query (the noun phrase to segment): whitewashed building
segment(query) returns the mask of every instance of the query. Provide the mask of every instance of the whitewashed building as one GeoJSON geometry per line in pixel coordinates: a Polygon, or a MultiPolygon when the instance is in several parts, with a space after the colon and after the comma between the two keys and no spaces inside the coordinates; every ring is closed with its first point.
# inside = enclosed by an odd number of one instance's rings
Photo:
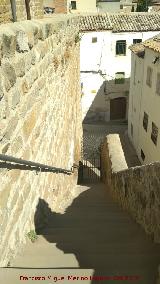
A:
{"type": "Polygon", "coordinates": [[[145,164],[155,161],[160,161],[160,35],[146,41],[142,44],[137,45],[131,47],[132,55],[131,81],[130,86],[129,106],[128,129],[129,136],[136,150],[138,156],[141,162],[145,164]]]}
{"type": "Polygon", "coordinates": [[[128,101],[129,85],[131,66],[131,51],[127,48],[134,43],[143,41],[155,35],[160,29],[160,14],[136,13],[121,14],[117,13],[113,14],[93,15],[81,17],[81,31],[82,35],[80,48],[81,74],[82,104],[84,118],[87,113],[87,119],[107,121],[114,120],[127,120],[128,114],[128,101]]]}
{"type": "Polygon", "coordinates": [[[96,13],[97,11],[97,9],[96,0],[76,0],[74,1],[69,1],[70,5],[70,12],[73,13],[77,14],[78,13],[96,13]]]}
{"type": "Polygon", "coordinates": [[[104,13],[111,12],[109,13],[122,12],[135,12],[137,7],[137,3],[134,2],[134,0],[98,0],[97,3],[98,12],[100,13],[104,13]]]}

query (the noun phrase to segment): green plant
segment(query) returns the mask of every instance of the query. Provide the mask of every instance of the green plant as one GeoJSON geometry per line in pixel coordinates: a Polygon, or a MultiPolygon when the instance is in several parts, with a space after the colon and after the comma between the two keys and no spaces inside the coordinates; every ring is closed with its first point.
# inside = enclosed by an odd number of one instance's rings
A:
{"type": "Polygon", "coordinates": [[[37,239],[38,237],[35,231],[33,230],[31,230],[31,231],[27,233],[27,236],[31,241],[32,242],[34,243],[37,239]]]}

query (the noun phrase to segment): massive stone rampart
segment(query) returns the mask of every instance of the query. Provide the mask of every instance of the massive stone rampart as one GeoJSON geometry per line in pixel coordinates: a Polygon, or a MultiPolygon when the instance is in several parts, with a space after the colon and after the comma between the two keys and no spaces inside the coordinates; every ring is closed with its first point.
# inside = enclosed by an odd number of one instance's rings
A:
{"type": "MultiPolygon", "coordinates": [[[[70,170],[74,163],[78,163],[80,159],[80,149],[82,130],[81,126],[80,79],[79,61],[80,59],[77,17],[61,16],[54,16],[53,18],[33,21],[25,21],[18,23],[2,25],[0,33],[0,127],[0,148],[1,154],[13,156],[19,158],[70,170]]],[[[24,167],[10,165],[1,163],[0,174],[0,218],[1,222],[0,233],[0,252],[1,258],[0,265],[4,266],[17,251],[21,244],[25,242],[26,235],[34,226],[35,212],[40,199],[45,201],[54,212],[63,212],[73,192],[77,179],[77,169],[70,176],[62,173],[43,172],[31,170],[24,167]]]]}

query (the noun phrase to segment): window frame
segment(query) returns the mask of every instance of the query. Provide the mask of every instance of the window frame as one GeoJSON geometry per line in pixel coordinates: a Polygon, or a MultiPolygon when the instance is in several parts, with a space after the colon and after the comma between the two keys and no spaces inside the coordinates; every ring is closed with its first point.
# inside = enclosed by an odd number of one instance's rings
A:
{"type": "Polygon", "coordinates": [[[116,41],[116,56],[126,56],[127,44],[126,40],[120,40],[116,41]],[[123,50],[124,48],[124,52],[120,52],[121,47],[123,50]]]}
{"type": "Polygon", "coordinates": [[[133,44],[141,43],[142,41],[142,39],[133,39],[133,44]],[[134,42],[135,41],[137,42],[134,42]]]}
{"type": "Polygon", "coordinates": [[[151,139],[154,144],[157,145],[158,135],[158,128],[154,122],[152,122],[152,126],[151,139]]]}
{"type": "Polygon", "coordinates": [[[159,97],[160,95],[160,72],[157,73],[156,86],[156,93],[159,97]],[[158,86],[159,84],[159,88],[158,86]],[[158,77],[159,77],[159,78],[158,79],[158,77]]]}
{"type": "Polygon", "coordinates": [[[133,138],[133,124],[131,122],[131,135],[133,138]]]}
{"type": "Polygon", "coordinates": [[[97,37],[92,37],[92,43],[97,43],[97,37]]]}
{"type": "Polygon", "coordinates": [[[124,84],[125,82],[125,72],[116,72],[115,75],[115,84],[124,84]],[[116,74],[123,74],[124,77],[122,78],[116,78],[116,74]]]}
{"type": "Polygon", "coordinates": [[[148,128],[148,124],[149,118],[148,114],[145,112],[144,111],[143,120],[143,127],[146,132],[147,132],[148,128]]]}
{"type": "Polygon", "coordinates": [[[77,10],[77,1],[71,1],[71,10],[77,10]],[[73,7],[72,5],[73,3],[73,7]],[[75,6],[74,7],[74,5],[75,5],[75,6]]]}
{"type": "Polygon", "coordinates": [[[151,89],[152,85],[152,80],[153,74],[153,70],[149,65],[147,68],[146,82],[146,85],[150,87],[151,89]]]}
{"type": "Polygon", "coordinates": [[[142,149],[141,150],[141,158],[144,162],[145,158],[145,155],[142,149]]]}

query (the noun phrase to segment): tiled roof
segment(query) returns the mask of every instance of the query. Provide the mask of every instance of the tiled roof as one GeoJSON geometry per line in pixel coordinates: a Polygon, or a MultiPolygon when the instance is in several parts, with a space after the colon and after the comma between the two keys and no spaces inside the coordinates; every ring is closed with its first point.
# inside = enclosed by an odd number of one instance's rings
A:
{"type": "Polygon", "coordinates": [[[109,14],[105,14],[101,15],[97,14],[98,15],[92,15],[82,16],[80,20],[80,30],[83,31],[96,31],[111,30],[112,28],[108,15],[109,14]]]}
{"type": "Polygon", "coordinates": [[[119,32],[146,31],[160,31],[160,14],[158,13],[150,13],[146,12],[142,13],[132,12],[130,13],[120,13],[108,14],[110,13],[105,14],[89,15],[81,16],[80,23],[80,30],[83,31],[96,31],[111,30],[114,32],[119,32]]]}
{"type": "Polygon", "coordinates": [[[140,55],[144,55],[145,51],[145,48],[148,48],[158,52],[160,52],[160,34],[159,34],[155,36],[154,37],[147,40],[141,43],[135,44],[130,46],[129,48],[131,51],[139,56],[144,57],[140,55]]]}
{"type": "Polygon", "coordinates": [[[143,58],[145,53],[145,48],[143,44],[144,43],[136,43],[138,44],[134,44],[129,47],[130,50],[138,56],[143,58]]]}
{"type": "Polygon", "coordinates": [[[154,50],[155,51],[160,52],[160,34],[157,35],[152,38],[147,40],[143,43],[144,47],[146,47],[154,50]]]}

